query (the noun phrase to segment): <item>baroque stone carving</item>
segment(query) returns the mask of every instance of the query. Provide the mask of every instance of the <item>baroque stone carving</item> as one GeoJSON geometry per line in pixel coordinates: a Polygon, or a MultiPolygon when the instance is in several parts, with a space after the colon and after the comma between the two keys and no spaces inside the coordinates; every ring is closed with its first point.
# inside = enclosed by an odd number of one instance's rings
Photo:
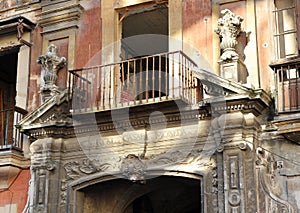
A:
{"type": "Polygon", "coordinates": [[[211,196],[212,208],[214,212],[218,212],[219,207],[218,206],[218,173],[217,168],[218,167],[214,166],[211,171],[210,175],[209,176],[211,184],[211,196]]]}
{"type": "Polygon", "coordinates": [[[84,159],[81,161],[75,161],[67,162],[64,166],[65,171],[67,180],[71,180],[70,179],[74,180],[82,176],[92,174],[98,172],[102,172],[108,169],[111,165],[107,163],[102,163],[98,162],[95,160],[91,161],[90,159],[84,159]]]}
{"type": "Polygon", "coordinates": [[[222,50],[221,60],[225,61],[231,59],[238,58],[238,53],[236,52],[237,38],[241,31],[241,24],[243,20],[242,16],[236,15],[229,10],[227,9],[226,9],[221,11],[221,13],[222,17],[218,19],[218,27],[215,31],[219,36],[221,38],[221,42],[220,46],[222,50]]]}
{"type": "Polygon", "coordinates": [[[145,182],[146,165],[145,164],[139,157],[133,154],[130,154],[124,158],[121,164],[121,165],[120,169],[124,177],[134,182],[141,182],[141,183],[145,182]]]}
{"type": "Polygon", "coordinates": [[[56,165],[56,163],[55,162],[48,159],[49,160],[44,160],[46,161],[40,164],[32,164],[31,167],[32,171],[40,170],[44,170],[53,171],[55,169],[56,165]]]}
{"type": "Polygon", "coordinates": [[[229,192],[228,200],[231,205],[234,206],[238,206],[240,204],[241,198],[239,191],[235,190],[233,190],[229,192]]]}
{"type": "Polygon", "coordinates": [[[280,197],[280,188],[278,184],[277,176],[278,172],[276,170],[278,169],[276,165],[275,164],[275,160],[273,155],[269,152],[259,147],[258,149],[257,147],[257,155],[258,161],[257,159],[256,163],[259,169],[258,172],[259,183],[261,186],[262,190],[265,195],[265,212],[269,212],[280,213],[282,212],[287,213],[294,213],[295,211],[294,207],[289,203],[281,198],[280,197]]]}
{"type": "Polygon", "coordinates": [[[42,69],[44,72],[43,81],[44,79],[44,84],[41,89],[41,92],[43,97],[43,101],[47,100],[48,99],[52,96],[57,93],[58,89],[59,88],[55,85],[57,78],[57,72],[65,66],[66,66],[66,58],[64,57],[59,57],[57,54],[57,48],[54,44],[50,44],[48,47],[46,55],[42,55],[38,57],[37,62],[37,63],[42,65],[42,69]]]}

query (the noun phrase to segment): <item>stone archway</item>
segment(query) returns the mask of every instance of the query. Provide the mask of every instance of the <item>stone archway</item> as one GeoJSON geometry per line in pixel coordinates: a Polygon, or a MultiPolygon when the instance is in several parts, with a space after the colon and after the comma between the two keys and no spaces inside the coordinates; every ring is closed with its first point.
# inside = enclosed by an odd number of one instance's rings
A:
{"type": "Polygon", "coordinates": [[[79,190],[81,196],[82,208],[82,212],[87,213],[94,212],[105,213],[109,212],[114,213],[165,213],[169,212],[176,213],[194,213],[203,212],[203,209],[201,197],[201,180],[192,178],[173,176],[161,176],[152,179],[148,179],[146,184],[136,183],[123,179],[119,179],[111,180],[94,184],[79,190]]]}

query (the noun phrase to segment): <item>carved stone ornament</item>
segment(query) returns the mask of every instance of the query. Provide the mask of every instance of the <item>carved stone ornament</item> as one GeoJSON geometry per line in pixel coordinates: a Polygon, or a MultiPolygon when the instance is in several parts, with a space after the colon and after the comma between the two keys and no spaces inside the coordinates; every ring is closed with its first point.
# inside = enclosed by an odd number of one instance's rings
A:
{"type": "Polygon", "coordinates": [[[238,58],[238,53],[236,52],[237,38],[241,31],[241,24],[243,20],[242,16],[236,15],[229,10],[227,9],[226,9],[221,11],[221,13],[222,17],[218,19],[218,27],[215,31],[219,36],[221,38],[221,42],[220,46],[222,51],[221,60],[224,61],[238,58]]]}
{"type": "Polygon", "coordinates": [[[32,171],[41,170],[39,169],[44,169],[49,171],[53,171],[56,167],[56,162],[53,161],[49,159],[45,160],[44,162],[37,164],[32,164],[31,167],[32,171]]]}
{"type": "Polygon", "coordinates": [[[94,173],[106,171],[111,165],[107,163],[103,163],[96,160],[84,159],[80,161],[71,161],[64,164],[64,168],[66,173],[66,179],[69,180],[74,180],[86,175],[92,174],[94,173]]]}
{"type": "Polygon", "coordinates": [[[42,65],[42,69],[44,73],[43,80],[44,80],[44,84],[41,89],[42,94],[44,97],[43,96],[43,101],[52,96],[53,96],[54,91],[58,89],[56,85],[55,85],[57,78],[57,72],[65,66],[66,66],[66,58],[64,57],[59,57],[57,54],[57,48],[54,44],[50,44],[48,47],[46,55],[42,55],[38,57],[37,62],[37,63],[42,65]],[[50,91],[50,93],[46,93],[46,91],[50,91]]]}
{"type": "Polygon", "coordinates": [[[129,154],[128,156],[123,159],[120,169],[124,177],[125,177],[134,182],[143,182],[145,181],[146,165],[141,161],[139,157],[133,154],[129,154]]]}
{"type": "Polygon", "coordinates": [[[265,212],[280,213],[292,213],[296,212],[294,207],[286,200],[281,198],[281,189],[279,177],[279,173],[275,164],[275,160],[273,154],[262,148],[258,146],[257,151],[257,156],[258,160],[256,162],[258,169],[258,178],[261,189],[265,196],[263,199],[265,204],[264,203],[265,212]]]}

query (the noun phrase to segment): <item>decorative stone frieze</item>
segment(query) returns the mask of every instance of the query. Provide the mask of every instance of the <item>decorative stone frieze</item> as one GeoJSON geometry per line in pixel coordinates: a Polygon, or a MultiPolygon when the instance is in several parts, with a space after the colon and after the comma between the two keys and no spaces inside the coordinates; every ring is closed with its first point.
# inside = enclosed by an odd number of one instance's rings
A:
{"type": "Polygon", "coordinates": [[[57,72],[65,66],[66,66],[66,58],[64,57],[59,57],[57,52],[57,48],[54,44],[50,44],[47,49],[47,53],[44,55],[39,56],[37,60],[37,63],[42,65],[42,69],[43,75],[44,85],[42,85],[41,89],[42,101],[44,102],[53,96],[59,93],[59,88],[54,84],[56,84],[57,76],[57,72]]]}

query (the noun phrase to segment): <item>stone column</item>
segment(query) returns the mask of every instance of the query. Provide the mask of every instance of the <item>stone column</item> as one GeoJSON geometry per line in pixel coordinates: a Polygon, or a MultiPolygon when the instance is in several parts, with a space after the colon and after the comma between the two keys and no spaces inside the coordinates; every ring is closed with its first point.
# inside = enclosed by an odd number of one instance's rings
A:
{"type": "Polygon", "coordinates": [[[60,165],[60,154],[62,141],[60,139],[46,138],[44,139],[39,139],[31,144],[30,149],[32,154],[31,159],[31,178],[28,193],[28,198],[26,206],[23,213],[56,213],[58,209],[59,199],[60,199],[59,192],[59,187],[60,175],[59,171],[60,165]]]}

